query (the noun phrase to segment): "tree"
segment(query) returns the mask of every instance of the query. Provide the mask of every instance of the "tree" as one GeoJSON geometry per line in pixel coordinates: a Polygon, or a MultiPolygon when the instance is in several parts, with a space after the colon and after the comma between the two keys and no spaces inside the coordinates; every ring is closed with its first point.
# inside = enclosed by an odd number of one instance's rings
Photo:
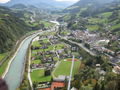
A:
{"type": "Polygon", "coordinates": [[[86,42],[84,46],[89,49],[90,49],[90,45],[87,43],[86,42]]]}
{"type": "Polygon", "coordinates": [[[101,90],[100,87],[99,83],[97,82],[93,89],[94,90],[101,90]]]}
{"type": "Polygon", "coordinates": [[[47,76],[51,75],[51,70],[45,70],[45,76],[47,76]]]}
{"type": "Polygon", "coordinates": [[[33,89],[35,90],[37,87],[38,82],[37,84],[37,82],[33,82],[33,89]]]}

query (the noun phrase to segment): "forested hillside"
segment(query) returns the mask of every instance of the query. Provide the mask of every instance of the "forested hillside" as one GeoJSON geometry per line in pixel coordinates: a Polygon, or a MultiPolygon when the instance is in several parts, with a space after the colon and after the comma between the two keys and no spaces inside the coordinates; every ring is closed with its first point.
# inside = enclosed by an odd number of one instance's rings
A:
{"type": "MultiPolygon", "coordinates": [[[[99,3],[95,4],[95,3],[91,1],[91,5],[89,5],[90,3],[85,4],[85,6],[81,6],[81,8],[79,5],[80,5],[84,2],[82,0],[80,1],[74,5],[72,6],[70,8],[79,6],[79,7],[78,8],[74,8],[74,10],[70,9],[68,8],[64,10],[67,10],[72,13],[69,13],[62,17],[57,20],[62,21],[68,22],[68,28],[72,29],[73,30],[78,29],[83,30],[88,29],[90,31],[97,31],[104,32],[105,30],[109,30],[113,31],[113,32],[118,34],[120,27],[120,2],[119,0],[113,1],[111,4],[110,2],[106,4],[107,3],[101,4],[99,3]],[[76,11],[75,13],[73,12],[76,11]]],[[[85,3],[86,0],[84,0],[85,3]]]]}
{"type": "Polygon", "coordinates": [[[27,32],[30,30],[31,30],[25,22],[20,19],[16,16],[14,16],[18,14],[17,13],[13,13],[10,9],[4,7],[0,7],[0,53],[6,52],[7,51],[11,49],[15,43],[15,41],[16,41],[27,32]]]}
{"type": "MultiPolygon", "coordinates": [[[[103,6],[103,5],[111,3],[111,2],[115,0],[81,0],[79,1],[73,5],[63,10],[63,12],[68,12],[72,13],[75,12],[79,12],[80,10],[80,12],[84,11],[89,8],[92,7],[93,7],[98,8],[103,6]]],[[[93,8],[93,9],[94,9],[95,8],[93,8]]]]}

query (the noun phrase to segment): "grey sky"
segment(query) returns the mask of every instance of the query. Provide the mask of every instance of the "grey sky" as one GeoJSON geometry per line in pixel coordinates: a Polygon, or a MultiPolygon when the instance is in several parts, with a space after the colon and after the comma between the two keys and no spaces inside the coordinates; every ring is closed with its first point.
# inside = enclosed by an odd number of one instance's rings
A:
{"type": "MultiPolygon", "coordinates": [[[[80,1],[78,0],[55,0],[60,2],[64,1],[75,2],[80,1]]],[[[10,1],[11,0],[0,0],[0,3],[6,3],[10,1]]]]}

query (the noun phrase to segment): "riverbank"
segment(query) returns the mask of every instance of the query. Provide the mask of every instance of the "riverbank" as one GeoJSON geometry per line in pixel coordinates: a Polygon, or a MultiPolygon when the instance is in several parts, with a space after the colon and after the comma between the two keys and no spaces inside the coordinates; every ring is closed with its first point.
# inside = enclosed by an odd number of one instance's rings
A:
{"type": "MultiPolygon", "coordinates": [[[[24,68],[22,80],[20,86],[17,90],[24,90],[22,89],[29,90],[33,90],[33,85],[30,74],[31,69],[30,71],[31,57],[31,47],[32,43],[36,38],[37,36],[33,38],[30,43],[26,54],[26,59],[24,60],[26,60],[25,64],[25,68],[24,68]]],[[[40,32],[42,33],[46,32],[46,31],[42,31],[44,32],[40,32]]],[[[47,32],[48,32],[49,31],[47,31],[47,32]]]]}
{"type": "Polygon", "coordinates": [[[42,32],[40,31],[30,36],[25,39],[24,38],[23,44],[20,45],[22,45],[18,50],[17,55],[16,53],[15,58],[13,58],[12,62],[7,73],[6,74],[4,79],[8,85],[9,89],[10,90],[16,90],[16,88],[18,88],[22,80],[21,80],[23,76],[24,69],[25,61],[27,50],[32,39],[38,35],[38,34],[42,32]]]}
{"type": "MultiPolygon", "coordinates": [[[[24,90],[22,89],[28,90],[32,90],[31,83],[29,79],[29,75],[30,69],[29,70],[30,65],[29,67],[31,53],[30,48],[31,50],[31,45],[32,41],[31,41],[27,50],[25,61],[24,65],[23,76],[21,78],[21,83],[19,87],[18,86],[17,90],[24,90]]],[[[33,39],[32,38],[32,40],[33,40],[33,39]]]]}
{"type": "Polygon", "coordinates": [[[26,59],[25,66],[23,73],[23,78],[19,88],[16,89],[18,90],[23,90],[24,89],[29,90],[33,90],[33,86],[32,81],[30,75],[30,66],[31,60],[30,62],[31,58],[31,45],[33,41],[37,36],[36,37],[32,39],[29,45],[26,55],[26,57],[25,61],[26,59]]]}
{"type": "Polygon", "coordinates": [[[2,68],[2,65],[0,68],[4,69],[3,72],[2,74],[1,72],[1,77],[4,78],[9,69],[10,65],[12,62],[12,61],[15,57],[15,56],[19,50],[18,50],[22,44],[23,43],[25,42],[22,40],[26,40],[25,39],[33,34],[40,32],[38,31],[35,32],[32,32],[28,33],[22,37],[19,41],[16,42],[16,44],[10,53],[7,57],[8,58],[4,61],[6,62],[3,62],[4,68],[2,68]],[[4,72],[4,70],[5,70],[5,71],[4,72]]]}

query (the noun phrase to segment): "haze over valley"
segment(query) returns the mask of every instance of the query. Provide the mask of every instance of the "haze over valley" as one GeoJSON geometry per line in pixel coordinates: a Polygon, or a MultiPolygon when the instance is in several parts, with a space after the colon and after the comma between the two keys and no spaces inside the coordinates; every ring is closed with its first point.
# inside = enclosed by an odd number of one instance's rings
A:
{"type": "Polygon", "coordinates": [[[0,0],[0,90],[120,90],[120,0],[0,0]]]}

